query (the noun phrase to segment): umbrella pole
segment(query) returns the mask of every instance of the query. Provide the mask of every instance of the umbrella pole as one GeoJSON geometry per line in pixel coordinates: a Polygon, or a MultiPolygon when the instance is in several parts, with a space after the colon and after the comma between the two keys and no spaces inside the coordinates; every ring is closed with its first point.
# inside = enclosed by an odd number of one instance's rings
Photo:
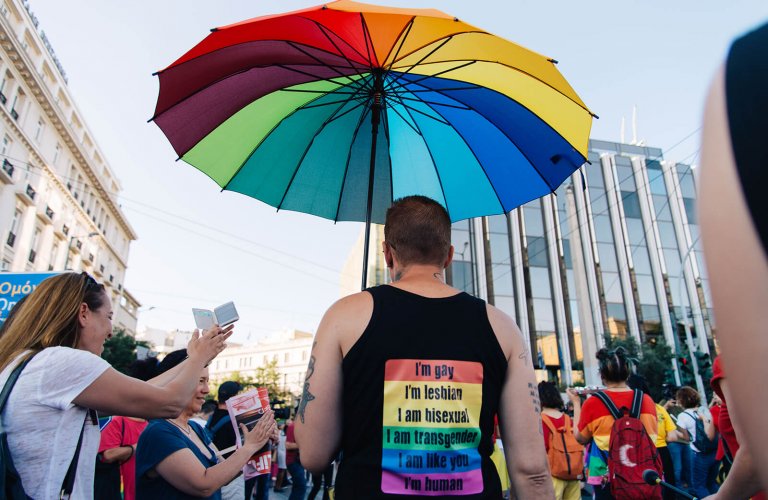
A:
{"type": "Polygon", "coordinates": [[[374,93],[373,97],[371,121],[372,125],[372,139],[367,203],[366,214],[364,247],[363,256],[362,279],[361,290],[365,290],[367,286],[367,274],[372,208],[372,204],[374,181],[375,163],[378,132],[382,102],[382,81],[380,75],[376,74],[374,77],[374,93]]]}

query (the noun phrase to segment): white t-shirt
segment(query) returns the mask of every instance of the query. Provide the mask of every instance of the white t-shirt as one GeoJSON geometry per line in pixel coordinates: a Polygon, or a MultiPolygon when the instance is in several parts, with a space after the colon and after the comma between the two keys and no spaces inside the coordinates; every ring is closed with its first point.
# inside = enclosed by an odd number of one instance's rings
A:
{"type": "MultiPolygon", "coordinates": [[[[14,464],[21,477],[23,487],[27,495],[37,500],[58,499],[62,483],[72,460],[84,420],[85,427],[71,499],[93,499],[94,468],[100,440],[99,427],[86,418],[87,410],[71,402],[110,366],[105,360],[87,351],[63,347],[50,347],[38,353],[23,370],[10,395],[1,419],[8,435],[8,442],[14,464]]],[[[12,370],[18,363],[14,360],[0,375],[0,386],[4,385],[12,370]]]]}
{"type": "Polygon", "coordinates": [[[697,409],[687,409],[680,413],[677,418],[677,424],[679,427],[688,431],[690,438],[690,446],[693,451],[700,452],[693,444],[696,439],[696,422],[700,414],[707,418],[707,417],[712,418],[708,414],[708,410],[705,408],[701,408],[697,409]]]}

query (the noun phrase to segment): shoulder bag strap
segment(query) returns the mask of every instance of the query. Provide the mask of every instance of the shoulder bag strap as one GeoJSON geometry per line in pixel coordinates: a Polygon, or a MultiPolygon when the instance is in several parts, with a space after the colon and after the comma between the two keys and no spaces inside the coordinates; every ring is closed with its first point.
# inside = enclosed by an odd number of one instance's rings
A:
{"type": "Polygon", "coordinates": [[[9,376],[0,394],[0,415],[3,412],[7,401],[13,388],[17,381],[22,371],[35,355],[35,353],[15,367],[9,376]]]}
{"type": "Polygon", "coordinates": [[[69,499],[73,490],[74,483],[77,470],[77,466],[83,439],[85,426],[89,418],[98,426],[98,417],[95,411],[91,409],[88,409],[85,416],[77,444],[73,458],[69,466],[61,487],[60,499],[69,499]]]}
{"type": "Polygon", "coordinates": [[[622,413],[620,411],[616,406],[609,396],[602,391],[598,391],[592,394],[602,401],[609,411],[616,421],[622,417],[622,413]]]}
{"type": "Polygon", "coordinates": [[[639,419],[641,412],[642,404],[644,393],[638,389],[634,389],[633,399],[632,406],[630,411],[630,415],[634,418],[639,419]]]}
{"type": "Polygon", "coordinates": [[[549,429],[553,434],[557,432],[553,422],[550,417],[544,414],[542,414],[542,421],[549,429]]]}

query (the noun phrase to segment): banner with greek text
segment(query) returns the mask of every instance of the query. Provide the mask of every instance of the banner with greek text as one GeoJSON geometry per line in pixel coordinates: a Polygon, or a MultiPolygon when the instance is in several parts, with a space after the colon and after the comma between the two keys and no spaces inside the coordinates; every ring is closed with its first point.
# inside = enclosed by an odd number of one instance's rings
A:
{"type": "Polygon", "coordinates": [[[0,323],[4,322],[10,311],[20,299],[33,291],[39,283],[48,278],[61,273],[58,272],[47,272],[45,273],[0,273],[0,323]]]}

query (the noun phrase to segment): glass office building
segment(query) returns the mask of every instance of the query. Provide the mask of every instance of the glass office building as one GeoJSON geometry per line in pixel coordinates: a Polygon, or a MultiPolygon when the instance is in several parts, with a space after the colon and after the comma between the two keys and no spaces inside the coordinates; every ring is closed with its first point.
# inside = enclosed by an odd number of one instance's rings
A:
{"type": "Polygon", "coordinates": [[[690,165],[665,161],[659,148],[590,140],[589,163],[564,182],[554,194],[530,202],[508,214],[463,221],[453,224],[454,262],[447,271],[448,283],[490,302],[513,317],[528,340],[538,377],[570,384],[581,380],[589,384],[600,384],[594,354],[604,343],[604,335],[635,338],[639,343],[663,340],[681,353],[691,344],[692,349],[708,353],[713,350],[711,298],[704,266],[696,209],[696,174],[690,165]]]}
{"type": "Polygon", "coordinates": [[[565,182],[553,194],[528,203],[508,214],[454,223],[452,241],[456,249],[455,260],[449,271],[449,281],[455,286],[489,301],[515,318],[529,342],[540,378],[558,379],[567,384],[579,379],[595,384],[599,382],[594,354],[604,343],[604,335],[633,337],[639,342],[655,341],[660,336],[671,346],[685,349],[688,332],[694,349],[708,353],[712,348],[712,313],[708,282],[705,272],[696,211],[696,175],[690,165],[664,161],[661,149],[600,141],[590,141],[589,163],[565,182]]]}

